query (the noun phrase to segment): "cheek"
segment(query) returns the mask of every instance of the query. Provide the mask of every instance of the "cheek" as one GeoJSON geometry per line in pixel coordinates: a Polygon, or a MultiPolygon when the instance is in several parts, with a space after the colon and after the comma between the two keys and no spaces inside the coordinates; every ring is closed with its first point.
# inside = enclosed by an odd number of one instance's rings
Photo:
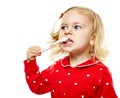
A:
{"type": "Polygon", "coordinates": [[[90,39],[90,35],[86,34],[79,34],[81,35],[77,35],[75,36],[79,38],[77,39],[81,39],[86,40],[90,39]]]}
{"type": "Polygon", "coordinates": [[[76,38],[78,40],[76,40],[79,44],[84,45],[88,45],[90,40],[90,36],[82,35],[76,38]]]}

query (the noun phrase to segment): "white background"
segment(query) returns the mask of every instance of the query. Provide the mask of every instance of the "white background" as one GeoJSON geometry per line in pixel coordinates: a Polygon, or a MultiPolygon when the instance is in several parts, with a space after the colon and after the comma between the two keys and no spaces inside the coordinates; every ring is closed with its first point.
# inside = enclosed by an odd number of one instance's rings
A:
{"type": "MultiPolygon", "coordinates": [[[[109,68],[111,72],[113,77],[114,85],[116,91],[119,97],[120,97],[120,74],[119,70],[120,62],[120,56],[119,58],[120,52],[120,44],[119,46],[120,40],[119,34],[120,32],[120,14],[119,10],[120,8],[119,4],[119,0],[110,0],[106,1],[98,0],[0,0],[0,98],[37,98],[41,97],[42,98],[50,98],[50,94],[40,95],[36,95],[31,92],[28,87],[25,80],[24,69],[23,61],[25,60],[26,56],[26,51],[29,46],[36,45],[44,45],[48,39],[51,29],[55,21],[57,20],[61,13],[69,7],[76,5],[89,7],[95,11],[100,15],[103,20],[107,41],[107,46],[110,51],[109,57],[105,63],[109,68]]],[[[47,52],[40,57],[38,57],[38,63],[41,69],[42,70],[48,66],[45,65],[47,65],[49,61],[48,56],[49,58],[49,53],[47,52]]]]}

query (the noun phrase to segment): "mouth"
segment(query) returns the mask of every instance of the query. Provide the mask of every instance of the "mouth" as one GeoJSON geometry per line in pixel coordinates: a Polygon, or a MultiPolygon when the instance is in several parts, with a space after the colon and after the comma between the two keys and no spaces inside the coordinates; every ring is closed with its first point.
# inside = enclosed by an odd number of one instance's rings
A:
{"type": "Polygon", "coordinates": [[[73,44],[74,41],[70,38],[66,39],[68,40],[62,42],[62,44],[66,44],[70,45],[73,44]]]}

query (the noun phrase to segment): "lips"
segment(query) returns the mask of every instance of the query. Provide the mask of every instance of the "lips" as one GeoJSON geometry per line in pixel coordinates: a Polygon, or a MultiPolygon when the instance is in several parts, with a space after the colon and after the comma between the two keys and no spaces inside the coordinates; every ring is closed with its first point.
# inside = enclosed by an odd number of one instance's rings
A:
{"type": "Polygon", "coordinates": [[[68,40],[63,42],[63,44],[72,44],[73,42],[74,41],[70,38],[68,38],[68,40]]]}

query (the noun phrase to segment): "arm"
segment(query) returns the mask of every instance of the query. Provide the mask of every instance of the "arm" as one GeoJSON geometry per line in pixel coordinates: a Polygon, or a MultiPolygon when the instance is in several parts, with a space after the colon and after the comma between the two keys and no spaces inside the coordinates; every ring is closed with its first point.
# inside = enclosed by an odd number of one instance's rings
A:
{"type": "Polygon", "coordinates": [[[36,57],[41,55],[41,48],[38,46],[33,46],[29,48],[28,47],[27,54],[27,60],[24,61],[24,65],[25,69],[24,72],[25,70],[26,80],[28,85],[32,92],[36,93],[37,94],[42,94],[50,91],[50,85],[48,79],[49,74],[48,76],[49,71],[48,73],[49,68],[44,71],[40,73],[39,71],[39,67],[37,65],[36,61],[36,57]]]}
{"type": "Polygon", "coordinates": [[[47,69],[40,73],[39,70],[39,68],[36,63],[36,59],[32,60],[29,62],[28,63],[26,59],[24,62],[25,69],[24,70],[26,78],[27,83],[32,92],[37,94],[41,94],[46,93],[50,91],[50,85],[48,79],[49,81],[48,76],[48,70],[50,69],[47,69]]]}
{"type": "Polygon", "coordinates": [[[100,89],[100,98],[118,98],[115,92],[115,91],[113,83],[112,76],[108,68],[106,67],[104,68],[103,69],[103,75],[102,79],[101,84],[102,85],[100,89]]]}

